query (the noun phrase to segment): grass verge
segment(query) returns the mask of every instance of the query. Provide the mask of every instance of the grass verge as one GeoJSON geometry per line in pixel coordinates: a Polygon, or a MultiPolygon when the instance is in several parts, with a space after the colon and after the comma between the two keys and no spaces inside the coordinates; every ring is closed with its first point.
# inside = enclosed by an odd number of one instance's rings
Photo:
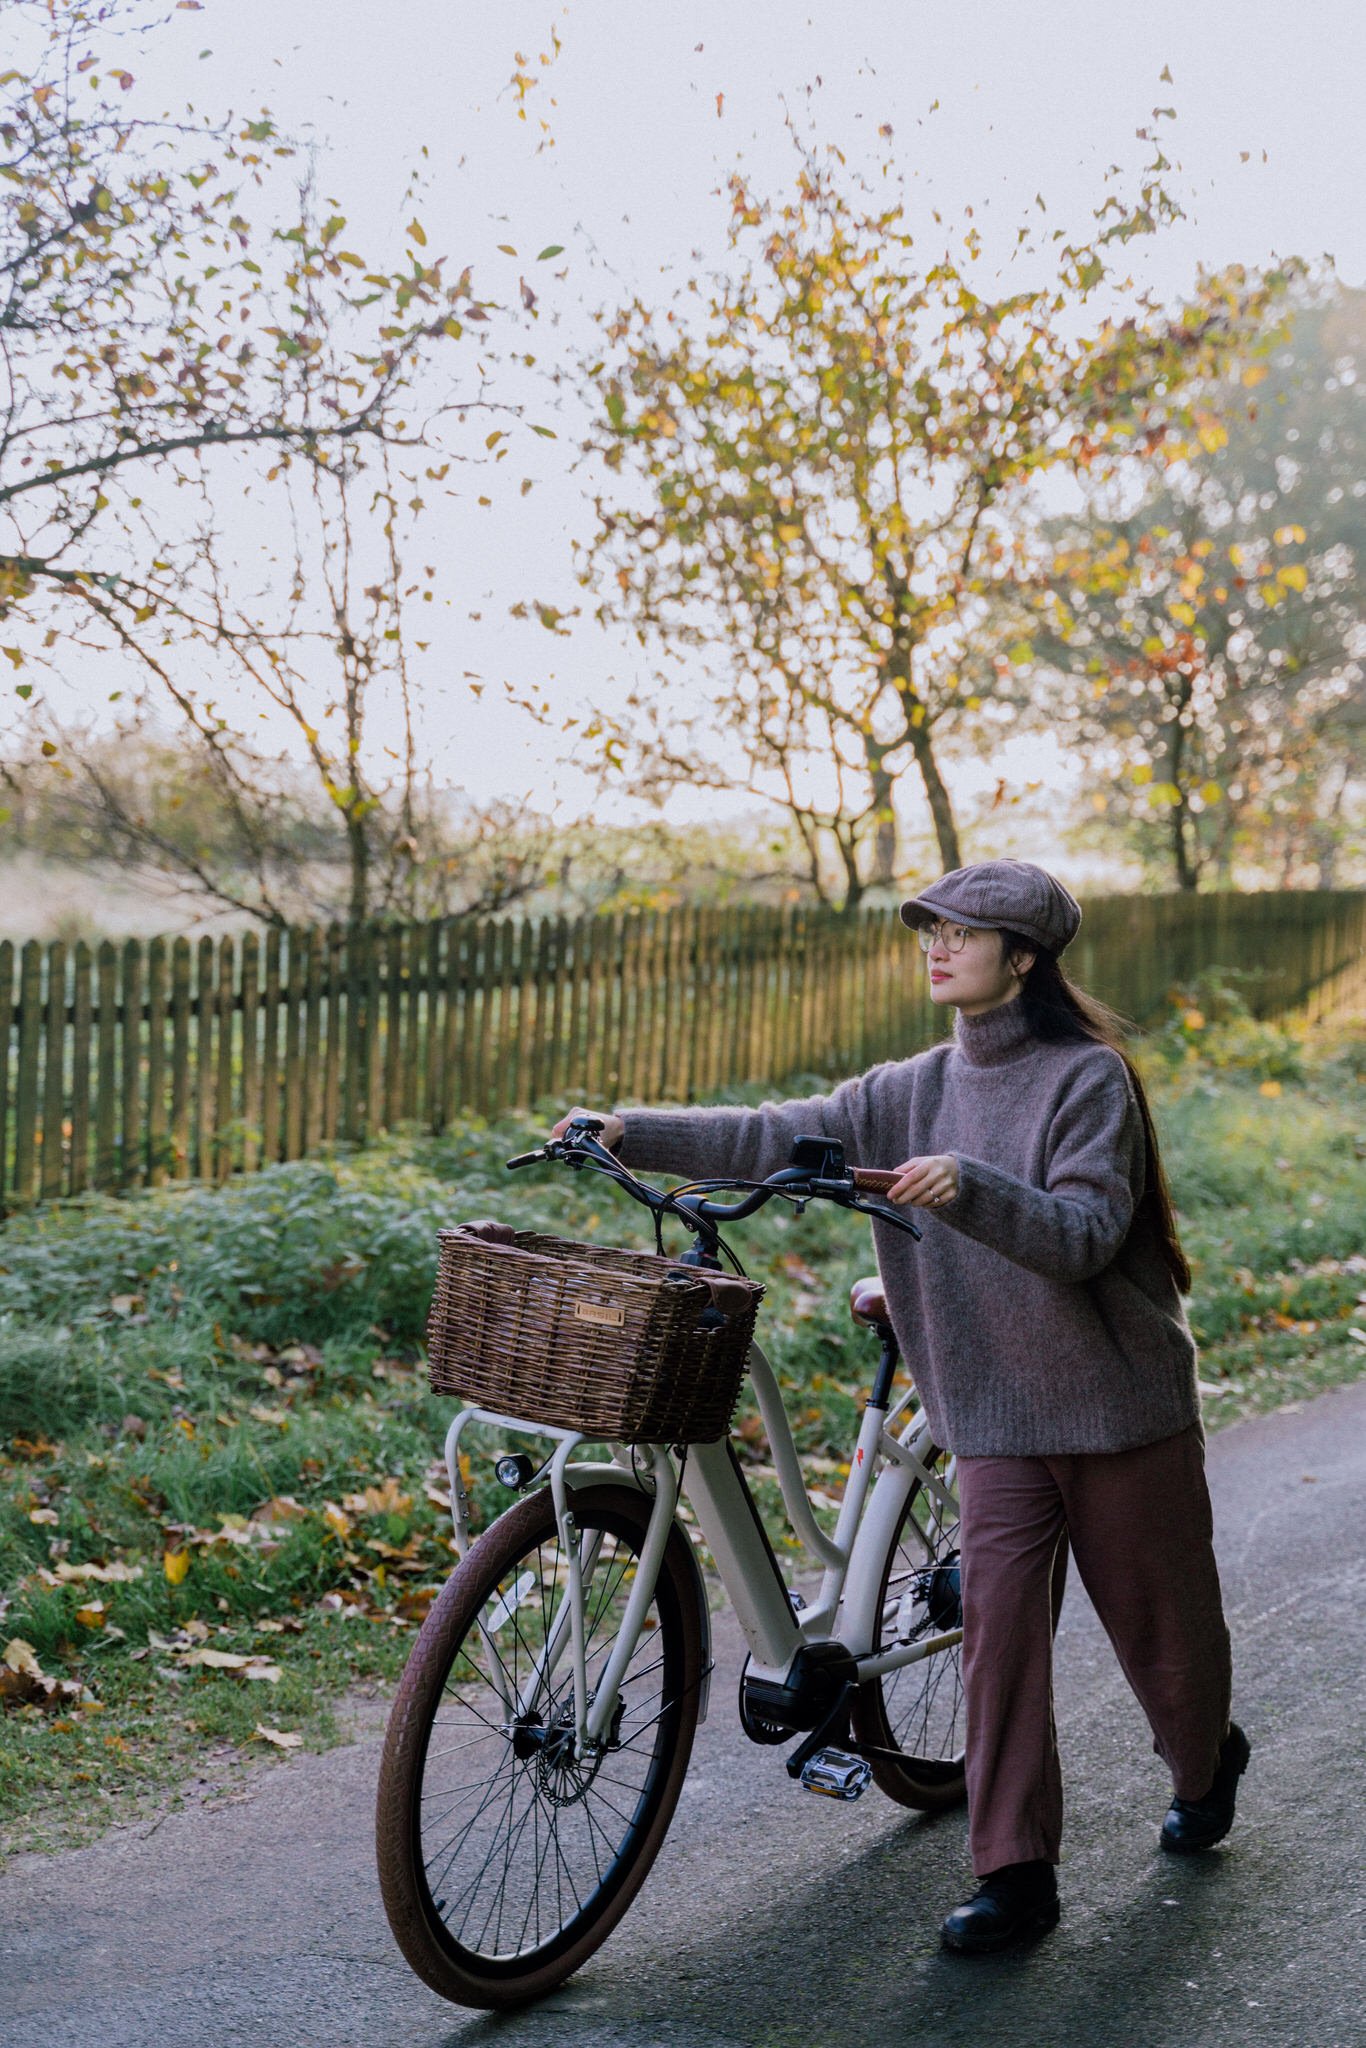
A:
{"type": "MultiPolygon", "coordinates": [[[[0,1648],[0,1850],[71,1846],[155,1800],[230,1792],[246,1763],[337,1740],[336,1702],[352,1690],[388,1686],[452,1561],[440,1445],[452,1406],[426,1392],[420,1348],[438,1223],[489,1213],[564,1235],[642,1243],[637,1212],[601,1184],[545,1174],[508,1181],[501,1162],[531,1140],[531,1126],[508,1122],[274,1169],[225,1188],[82,1200],[9,1221],[0,1249],[0,1648]]],[[[1211,1427],[1317,1393],[1366,1370],[1366,1037],[1360,1030],[1307,1036],[1252,1025],[1226,990],[1213,983],[1182,1002],[1142,1053],[1196,1279],[1190,1305],[1211,1427]]],[[[871,1261],[865,1226],[827,1211],[755,1219],[741,1241],[750,1269],[771,1288],[764,1319],[814,1485],[837,1495],[871,1358],[842,1307],[848,1282],[871,1261]]],[[[778,1543],[777,1498],[756,1416],[742,1408],[739,1439],[778,1543]]],[[[502,1504],[484,1444],[471,1443],[469,1475],[482,1514],[502,1504]]]]}

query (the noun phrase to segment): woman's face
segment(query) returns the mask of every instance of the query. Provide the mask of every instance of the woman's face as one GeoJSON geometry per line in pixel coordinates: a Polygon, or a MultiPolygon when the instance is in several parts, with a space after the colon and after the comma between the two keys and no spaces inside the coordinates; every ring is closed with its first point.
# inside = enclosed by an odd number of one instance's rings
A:
{"type": "Polygon", "coordinates": [[[1000,931],[976,929],[942,921],[932,928],[932,942],[926,958],[932,1002],[955,1006],[966,1015],[976,1015],[1014,998],[1019,992],[1034,955],[1022,951],[1012,960],[1006,952],[1000,931]]]}

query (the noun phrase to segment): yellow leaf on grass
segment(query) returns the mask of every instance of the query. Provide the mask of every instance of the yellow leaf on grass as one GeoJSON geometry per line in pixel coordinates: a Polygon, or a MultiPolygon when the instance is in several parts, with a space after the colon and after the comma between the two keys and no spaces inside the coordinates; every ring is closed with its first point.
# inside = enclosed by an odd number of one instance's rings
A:
{"type": "Polygon", "coordinates": [[[106,1613],[105,1604],[100,1600],[96,1599],[86,1603],[76,1610],[76,1620],[83,1626],[89,1628],[97,1628],[103,1625],[106,1613]]]}
{"type": "Polygon", "coordinates": [[[45,1507],[41,1507],[30,1510],[29,1519],[34,1525],[51,1526],[58,1524],[59,1516],[55,1510],[45,1507]]]}
{"type": "Polygon", "coordinates": [[[1279,1097],[1282,1093],[1282,1083],[1277,1080],[1267,1080],[1260,1084],[1259,1092],[1262,1096],[1272,1098],[1279,1097]]]}
{"type": "Polygon", "coordinates": [[[254,1730],[254,1737],[281,1749],[292,1749],[302,1746],[303,1740],[302,1734],[294,1731],[283,1731],[257,1724],[254,1730]]]}
{"type": "Polygon", "coordinates": [[[13,1638],[7,1643],[0,1659],[6,1667],[13,1671],[35,1677],[42,1676],[41,1669],[33,1647],[23,1638],[13,1638]]]}
{"type": "Polygon", "coordinates": [[[166,1579],[173,1586],[178,1586],[183,1582],[188,1572],[190,1560],[188,1551],[184,1550],[166,1551],[163,1556],[163,1568],[166,1579]]]}

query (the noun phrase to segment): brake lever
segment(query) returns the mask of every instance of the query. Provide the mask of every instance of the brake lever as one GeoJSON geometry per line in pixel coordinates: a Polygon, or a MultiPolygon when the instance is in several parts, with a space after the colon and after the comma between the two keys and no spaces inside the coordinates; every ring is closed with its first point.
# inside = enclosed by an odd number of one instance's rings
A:
{"type": "Polygon", "coordinates": [[[856,1198],[850,1201],[847,1206],[863,1214],[883,1220],[908,1233],[917,1241],[923,1240],[923,1231],[912,1219],[886,1204],[870,1201],[863,1201],[856,1198]]]}

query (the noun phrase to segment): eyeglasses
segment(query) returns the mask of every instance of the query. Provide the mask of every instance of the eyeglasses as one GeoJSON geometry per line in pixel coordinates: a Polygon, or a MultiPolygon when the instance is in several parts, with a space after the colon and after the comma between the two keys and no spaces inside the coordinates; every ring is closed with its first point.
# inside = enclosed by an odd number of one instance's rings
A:
{"type": "Polygon", "coordinates": [[[932,925],[917,927],[917,936],[921,950],[927,955],[937,943],[951,954],[959,953],[964,949],[975,928],[938,922],[932,925]]]}

